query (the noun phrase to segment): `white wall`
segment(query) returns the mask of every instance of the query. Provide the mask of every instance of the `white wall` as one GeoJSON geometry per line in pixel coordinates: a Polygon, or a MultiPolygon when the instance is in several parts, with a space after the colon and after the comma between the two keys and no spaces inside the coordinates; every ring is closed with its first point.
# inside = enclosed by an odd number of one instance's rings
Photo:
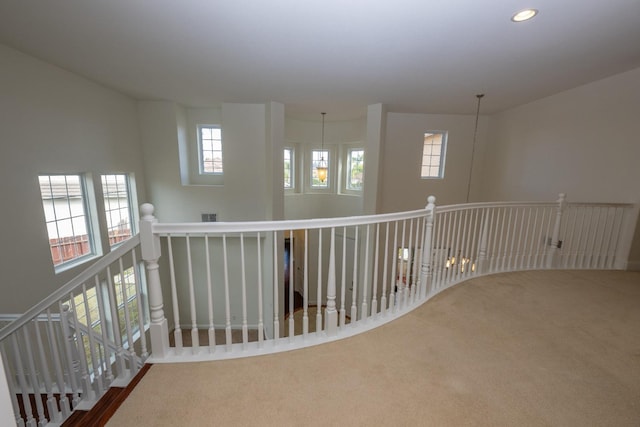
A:
{"type": "Polygon", "coordinates": [[[640,198],[640,169],[638,162],[640,155],[640,68],[551,96],[495,115],[491,117],[482,196],[485,200],[555,200],[559,192],[566,192],[569,200],[584,201],[637,202],[640,198]]]}
{"type": "MultiPolygon", "coordinates": [[[[51,258],[38,180],[38,174],[59,173],[91,173],[98,192],[100,184],[99,174],[134,172],[138,186],[137,193],[144,200],[144,177],[142,169],[142,152],[139,139],[136,105],[132,99],[0,44],[0,157],[0,197],[5,201],[0,228],[3,243],[0,248],[1,293],[0,312],[20,313],[41,300],[78,273],[82,267],[55,274],[51,258]]],[[[103,251],[109,243],[103,240],[103,251]]],[[[98,208],[103,205],[98,199],[98,208]]],[[[106,224],[100,226],[106,230],[106,224]]]]}
{"type": "MultiPolygon", "coordinates": [[[[387,114],[385,141],[382,154],[381,180],[378,202],[380,212],[397,212],[425,208],[428,195],[435,195],[437,204],[441,205],[466,202],[468,187],[475,120],[475,115],[448,115],[391,113],[387,114]],[[444,179],[424,179],[420,178],[424,135],[428,131],[448,131],[448,136],[444,179]]],[[[474,159],[474,180],[472,184],[470,201],[476,200],[478,191],[487,121],[486,117],[480,116],[477,141],[474,159]]]]}

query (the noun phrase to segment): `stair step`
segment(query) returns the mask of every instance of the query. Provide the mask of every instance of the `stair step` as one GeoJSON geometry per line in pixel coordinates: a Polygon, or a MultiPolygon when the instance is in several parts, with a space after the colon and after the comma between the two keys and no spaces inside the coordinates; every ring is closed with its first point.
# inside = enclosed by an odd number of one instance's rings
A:
{"type": "Polygon", "coordinates": [[[152,365],[150,364],[145,364],[125,388],[119,387],[110,387],[107,391],[89,411],[75,411],[61,426],[66,427],[85,426],[89,425],[97,427],[104,426],[113,415],[122,403],[123,403],[152,365]]]}

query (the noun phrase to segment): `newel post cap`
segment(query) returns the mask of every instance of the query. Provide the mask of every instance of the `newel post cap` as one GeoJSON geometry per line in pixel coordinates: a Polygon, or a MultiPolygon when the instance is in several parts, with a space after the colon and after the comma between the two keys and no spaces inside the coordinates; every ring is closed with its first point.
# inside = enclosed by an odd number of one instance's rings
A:
{"type": "Polygon", "coordinates": [[[150,220],[154,219],[154,218],[153,214],[155,209],[153,205],[149,203],[145,203],[140,206],[141,219],[144,220],[150,220]]]}

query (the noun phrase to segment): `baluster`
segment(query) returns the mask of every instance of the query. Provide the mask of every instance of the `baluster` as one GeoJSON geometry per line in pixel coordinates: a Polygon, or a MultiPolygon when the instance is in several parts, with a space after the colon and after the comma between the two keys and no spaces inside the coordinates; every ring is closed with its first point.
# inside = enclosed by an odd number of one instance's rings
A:
{"type": "Polygon", "coordinates": [[[532,265],[532,261],[534,248],[535,236],[538,219],[538,214],[539,210],[536,206],[534,216],[533,223],[530,222],[531,236],[528,254],[527,255],[527,269],[531,269],[532,265]]]}
{"type": "Polygon", "coordinates": [[[399,265],[398,278],[396,279],[397,289],[396,294],[398,309],[404,308],[404,286],[406,266],[405,267],[404,252],[405,248],[406,220],[403,220],[402,224],[401,243],[401,247],[399,251],[398,247],[394,248],[395,254],[394,258],[399,265]]]}
{"type": "Polygon", "coordinates": [[[262,267],[261,240],[261,234],[262,233],[258,232],[256,238],[257,247],[258,269],[258,346],[261,350],[264,345],[264,325],[263,302],[263,290],[262,267]]]}
{"type": "Polygon", "coordinates": [[[470,243],[470,239],[472,234],[473,224],[473,218],[474,210],[470,209],[465,210],[464,220],[465,224],[463,228],[463,251],[463,258],[461,261],[461,275],[463,279],[468,276],[471,269],[470,263],[473,257],[471,248],[470,243]]]}
{"type": "Polygon", "coordinates": [[[371,225],[367,224],[366,229],[365,248],[364,267],[363,276],[363,295],[361,309],[361,319],[366,321],[368,318],[367,292],[369,284],[368,282],[369,264],[370,226],[371,225]]]}
{"type": "MultiPolygon", "coordinates": [[[[31,345],[31,337],[28,328],[28,324],[26,324],[21,328],[26,352],[26,358],[31,386],[34,394],[39,426],[45,426],[48,420],[45,418],[44,411],[44,407],[42,401],[40,389],[41,389],[35,365],[34,357],[31,345]]],[[[35,320],[31,322],[38,322],[35,320]]]]}
{"type": "Polygon", "coordinates": [[[144,321],[145,314],[143,298],[142,283],[135,254],[135,250],[131,251],[132,259],[132,267],[134,275],[137,308],[138,312],[138,325],[140,333],[139,336],[141,351],[141,357],[144,361],[148,357],[148,353],[145,330],[145,319],[144,321]]]}
{"type": "Polygon", "coordinates": [[[493,265],[493,261],[496,256],[496,238],[498,227],[498,215],[500,211],[496,212],[498,208],[492,207],[488,208],[489,222],[488,243],[487,247],[488,265],[488,269],[482,272],[483,274],[492,273],[494,272],[493,265]]]}
{"type": "Polygon", "coordinates": [[[71,408],[66,392],[66,387],[63,370],[60,359],[60,353],[58,347],[58,338],[54,331],[51,311],[48,307],[47,312],[47,323],[49,347],[53,358],[53,362],[56,375],[56,382],[60,397],[59,405],[62,412],[62,419],[55,420],[53,421],[60,421],[67,418],[71,413],[71,408]]]}
{"type": "Polygon", "coordinates": [[[338,313],[336,309],[336,286],[335,263],[335,229],[333,226],[331,229],[330,247],[327,280],[327,306],[325,312],[325,331],[328,336],[335,336],[337,333],[338,317],[338,313]]]}
{"type": "MultiPolygon", "coordinates": [[[[616,231],[613,235],[613,246],[612,244],[613,253],[612,260],[609,268],[622,268],[622,263],[626,262],[624,255],[626,251],[622,251],[620,242],[622,231],[629,228],[624,227],[625,223],[625,217],[628,217],[627,221],[635,221],[637,215],[631,215],[629,214],[625,215],[624,208],[618,208],[617,210],[619,214],[618,226],[616,231]]],[[[632,226],[634,224],[629,224],[632,226]]]]}
{"type": "Polygon", "coordinates": [[[462,224],[461,228],[462,228],[461,232],[459,236],[460,243],[460,247],[459,254],[460,254],[459,267],[457,270],[458,276],[458,280],[462,280],[464,278],[466,270],[465,269],[466,261],[469,257],[467,242],[467,237],[469,233],[468,229],[470,222],[468,218],[469,214],[469,210],[465,209],[461,214],[460,220],[462,224]]]}
{"type": "Polygon", "coordinates": [[[248,342],[248,336],[247,313],[247,303],[246,280],[246,273],[244,241],[244,234],[240,233],[241,266],[242,292],[242,312],[243,316],[242,323],[242,346],[243,350],[246,350],[248,342]]]}
{"type": "Polygon", "coordinates": [[[10,367],[9,363],[3,343],[0,342],[0,363],[3,363],[4,372],[6,377],[9,394],[11,401],[14,415],[17,427],[24,427],[25,425],[23,418],[21,416],[17,396],[19,393],[14,383],[14,374],[10,367]]]}
{"type": "Polygon", "coordinates": [[[562,218],[562,214],[564,209],[566,196],[564,193],[560,193],[558,201],[557,200],[558,205],[556,211],[556,216],[554,225],[553,232],[551,239],[551,250],[549,250],[547,254],[546,265],[547,268],[552,268],[556,257],[557,249],[558,251],[560,226],[562,218]]]}
{"type": "MultiPolygon", "coordinates": [[[[409,300],[408,299],[409,294],[412,283],[412,275],[414,260],[413,233],[414,219],[411,219],[408,233],[409,239],[407,249],[407,260],[406,262],[404,282],[402,300],[403,298],[403,307],[407,309],[409,300]]],[[[403,257],[404,259],[404,252],[403,257]]]]}
{"type": "Polygon", "coordinates": [[[69,329],[69,305],[63,305],[62,302],[58,302],[59,308],[62,337],[65,345],[65,356],[67,363],[68,374],[69,382],[71,383],[72,401],[72,408],[75,408],[79,404],[80,400],[78,392],[79,389],[77,381],[78,380],[77,373],[77,362],[74,361],[74,354],[72,350],[72,344],[74,338],[69,329]]]}
{"type": "Polygon", "coordinates": [[[388,220],[386,223],[385,240],[385,244],[383,265],[383,269],[382,278],[383,278],[382,289],[380,304],[381,314],[384,316],[387,312],[387,298],[386,296],[388,279],[387,275],[388,263],[388,257],[389,235],[389,224],[388,220]]]}
{"type": "Polygon", "coordinates": [[[508,230],[508,235],[507,242],[511,241],[510,242],[509,256],[507,266],[507,270],[512,271],[513,267],[514,247],[516,230],[518,219],[518,211],[516,207],[510,208],[508,230]],[[513,226],[511,220],[514,215],[513,226]],[[515,215],[513,214],[515,210],[515,215]]]}
{"type": "Polygon", "coordinates": [[[444,239],[444,233],[446,222],[446,213],[437,215],[434,209],[434,226],[436,230],[436,242],[434,246],[438,251],[435,265],[436,269],[431,285],[430,293],[434,293],[440,287],[440,283],[442,279],[446,264],[446,257],[448,256],[444,239]]]}
{"type": "Polygon", "coordinates": [[[18,344],[16,333],[15,333],[10,336],[11,342],[11,346],[14,351],[14,359],[16,371],[21,392],[21,398],[26,417],[25,418],[25,425],[29,427],[36,427],[36,421],[33,416],[33,410],[29,396],[29,390],[24,373],[24,368],[22,362],[22,356],[18,344]]]}
{"type": "Polygon", "coordinates": [[[424,242],[420,240],[420,236],[424,237],[424,225],[425,217],[415,219],[416,225],[415,235],[414,240],[415,244],[414,245],[415,249],[412,255],[412,276],[410,292],[410,302],[411,304],[415,303],[415,299],[418,292],[419,276],[418,278],[419,267],[421,263],[422,255],[422,246],[424,242]]]}
{"type": "Polygon", "coordinates": [[[179,318],[180,318],[179,307],[175,274],[175,266],[173,257],[172,242],[172,236],[167,234],[167,239],[169,262],[170,267],[171,289],[173,311],[174,323],[174,341],[176,354],[181,354],[183,349],[183,340],[181,326],[179,318]]]}
{"type": "Polygon", "coordinates": [[[316,320],[316,333],[322,332],[322,310],[321,306],[322,298],[322,238],[322,233],[323,229],[318,229],[318,258],[317,285],[316,320]]]}
{"type": "Polygon", "coordinates": [[[195,299],[195,293],[193,275],[193,269],[191,252],[190,235],[186,233],[187,263],[190,307],[191,321],[191,342],[192,340],[191,348],[192,354],[197,354],[199,347],[199,335],[197,323],[197,317],[195,299]]]}
{"type": "Polygon", "coordinates": [[[480,235],[481,221],[482,213],[481,209],[475,209],[474,214],[474,222],[471,243],[471,249],[469,253],[470,257],[470,264],[469,273],[471,276],[475,275],[478,261],[477,257],[479,241],[478,238],[480,235]]]}
{"type": "Polygon", "coordinates": [[[273,239],[273,290],[274,322],[274,345],[277,345],[277,341],[279,338],[280,329],[279,324],[279,305],[278,288],[279,284],[278,277],[278,244],[277,246],[278,238],[277,233],[275,230],[272,237],[273,239]]]}
{"type": "Polygon", "coordinates": [[[96,343],[93,335],[92,322],[91,315],[86,293],[86,286],[84,282],[82,286],[83,304],[84,306],[87,324],[87,335],[89,342],[90,355],[95,382],[97,395],[100,396],[104,393],[105,389],[103,383],[99,365],[97,359],[95,349],[96,343]]]}
{"type": "Polygon", "coordinates": [[[567,230],[570,228],[566,235],[562,245],[564,248],[564,255],[563,259],[562,268],[570,268],[571,260],[575,251],[575,230],[577,219],[577,211],[576,207],[568,206],[569,212],[567,216],[572,218],[567,221],[567,230]]]}
{"type": "MultiPolygon", "coordinates": [[[[150,334],[151,346],[153,352],[154,358],[159,359],[164,358],[169,351],[169,340],[168,323],[164,314],[162,289],[159,272],[158,260],[161,255],[160,242],[160,237],[153,233],[153,226],[157,221],[153,215],[154,207],[150,204],[144,204],[140,206],[141,218],[139,222],[140,232],[140,237],[141,257],[144,261],[147,272],[148,295],[150,314],[150,325],[149,330],[150,334]]],[[[173,262],[170,260],[170,268],[173,273],[173,262]]]]}
{"type": "Polygon", "coordinates": [[[223,234],[223,252],[224,274],[225,296],[225,337],[226,351],[228,352],[232,350],[232,334],[231,321],[230,298],[229,282],[228,267],[228,260],[227,243],[226,234],[223,234]]]}
{"type": "Polygon", "coordinates": [[[611,246],[612,237],[615,224],[616,214],[616,208],[610,208],[607,217],[607,223],[608,227],[605,227],[606,243],[606,247],[603,252],[603,256],[601,266],[601,268],[611,268],[610,261],[612,258],[610,250],[611,246]],[[608,233],[606,228],[609,228],[608,233]],[[609,225],[609,220],[611,222],[609,225]]]}
{"type": "Polygon", "coordinates": [[[357,275],[358,267],[358,258],[359,236],[358,238],[359,231],[359,227],[355,226],[354,254],[353,259],[352,291],[351,319],[352,326],[356,326],[357,316],[357,297],[358,279],[357,275]]]}
{"type": "Polygon", "coordinates": [[[346,322],[346,310],[345,306],[346,290],[346,264],[347,242],[347,229],[346,225],[343,229],[342,257],[341,282],[341,294],[339,316],[339,323],[340,327],[344,327],[346,322]]]}
{"type": "Polygon", "coordinates": [[[45,350],[43,345],[39,321],[37,317],[34,321],[34,326],[36,334],[36,343],[38,350],[39,360],[39,366],[43,379],[47,396],[47,407],[50,421],[61,421],[56,401],[53,395],[53,388],[51,376],[49,370],[49,368],[45,354],[45,350]]]}
{"type": "Polygon", "coordinates": [[[457,253],[456,258],[456,264],[458,265],[452,272],[453,276],[453,280],[458,281],[461,272],[462,260],[465,256],[462,252],[461,244],[462,236],[462,224],[463,220],[462,216],[462,212],[456,210],[455,217],[455,222],[457,225],[457,229],[455,233],[456,236],[455,241],[455,249],[454,254],[457,253]]]}
{"type": "Polygon", "coordinates": [[[454,237],[454,229],[455,217],[453,212],[447,212],[447,221],[446,242],[448,250],[448,264],[443,283],[443,287],[446,287],[449,283],[451,279],[452,272],[455,267],[456,256],[455,252],[455,248],[453,243],[454,237]]]}
{"type": "Polygon", "coordinates": [[[105,313],[103,289],[97,274],[94,278],[96,293],[96,297],[98,309],[103,346],[102,346],[104,354],[104,368],[106,372],[104,376],[104,384],[105,388],[109,387],[113,380],[113,375],[111,365],[111,358],[112,352],[109,345],[110,341],[108,335],[107,321],[105,313]]]}
{"type": "Polygon", "coordinates": [[[88,371],[86,351],[84,345],[84,339],[83,334],[77,314],[77,310],[76,308],[74,294],[69,293],[71,307],[70,312],[72,316],[73,326],[75,333],[75,344],[72,348],[72,351],[77,351],[77,360],[79,361],[81,385],[83,391],[83,395],[82,399],[86,401],[92,401],[96,400],[96,395],[91,383],[91,379],[88,371]]]}
{"type": "Polygon", "coordinates": [[[113,281],[110,266],[107,269],[107,276],[109,304],[111,311],[111,319],[112,329],[116,346],[116,363],[118,376],[125,378],[128,376],[127,372],[123,346],[121,328],[119,322],[118,305],[115,293],[115,289],[113,281]]]}
{"type": "Polygon", "coordinates": [[[396,301],[395,297],[397,284],[396,274],[397,276],[397,265],[398,261],[397,254],[398,228],[398,221],[394,221],[394,239],[391,256],[391,279],[389,287],[389,310],[393,314],[396,310],[396,301]]]}
{"type": "Polygon", "coordinates": [[[596,250],[596,244],[597,236],[599,233],[600,226],[601,208],[599,207],[592,208],[597,212],[593,230],[591,243],[590,248],[590,254],[589,259],[588,268],[594,268],[597,264],[597,262],[594,262],[594,258],[597,256],[595,252],[596,250]]]}
{"type": "Polygon", "coordinates": [[[289,287],[288,291],[289,297],[289,308],[288,306],[289,314],[289,342],[293,342],[295,331],[294,310],[295,306],[294,302],[294,280],[293,261],[294,247],[293,230],[289,230],[289,257],[288,262],[289,266],[288,270],[289,274],[289,287]]]}
{"type": "Polygon", "coordinates": [[[523,217],[522,222],[524,230],[524,239],[521,248],[522,254],[520,257],[520,262],[519,269],[524,271],[525,267],[525,258],[527,255],[526,246],[529,239],[529,235],[531,216],[531,207],[526,207],[526,213],[523,213],[523,217]],[[526,220],[524,219],[526,215],[526,220]]]}
{"type": "Polygon", "coordinates": [[[309,282],[308,273],[309,269],[308,248],[308,229],[305,228],[304,233],[305,231],[304,266],[304,278],[303,313],[303,335],[305,339],[309,331],[308,301],[309,293],[309,282]]]}
{"type": "Polygon", "coordinates": [[[127,289],[126,277],[125,276],[123,262],[122,258],[118,258],[120,282],[123,304],[123,310],[125,327],[125,331],[127,338],[127,351],[126,353],[129,359],[129,363],[130,375],[133,376],[137,371],[137,362],[135,352],[133,346],[133,335],[131,325],[131,317],[129,305],[129,299],[127,289]]]}
{"type": "MultiPolygon", "coordinates": [[[[216,344],[214,320],[213,303],[213,291],[211,273],[211,263],[209,247],[209,235],[205,234],[204,238],[205,248],[206,269],[207,285],[207,300],[208,306],[209,326],[208,331],[209,353],[215,353],[216,344]]],[[[258,251],[260,250],[258,240],[258,251]]],[[[260,259],[258,261],[260,264],[260,259]]]]}
{"type": "Polygon", "coordinates": [[[377,316],[378,311],[377,306],[377,298],[378,276],[378,270],[379,248],[379,243],[380,225],[378,222],[376,225],[375,240],[374,263],[373,274],[372,272],[373,278],[372,301],[371,302],[371,317],[377,316]]]}

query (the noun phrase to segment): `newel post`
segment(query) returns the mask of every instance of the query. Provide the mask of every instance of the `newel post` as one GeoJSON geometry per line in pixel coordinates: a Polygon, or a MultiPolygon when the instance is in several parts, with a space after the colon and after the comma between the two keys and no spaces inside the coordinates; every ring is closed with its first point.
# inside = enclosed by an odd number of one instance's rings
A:
{"type": "Polygon", "coordinates": [[[328,271],[327,294],[327,306],[325,310],[325,329],[327,336],[334,336],[337,334],[338,326],[338,313],[336,307],[336,285],[335,262],[335,228],[331,227],[331,235],[329,259],[328,271]]]}
{"type": "Polygon", "coordinates": [[[565,207],[566,201],[566,194],[560,193],[557,201],[556,216],[555,222],[551,238],[550,248],[547,253],[546,266],[548,268],[553,268],[555,259],[556,259],[559,247],[559,239],[560,229],[563,211],[565,207]]]}
{"type": "Polygon", "coordinates": [[[419,299],[425,298],[430,290],[432,274],[432,243],[433,225],[435,213],[435,202],[436,198],[433,196],[429,196],[426,208],[426,225],[423,240],[423,249],[422,253],[419,295],[419,299]]]}
{"type": "Polygon", "coordinates": [[[163,298],[159,270],[158,260],[161,255],[160,242],[159,236],[154,235],[153,230],[153,225],[158,220],[153,216],[154,208],[152,204],[145,203],[140,206],[141,217],[139,225],[140,230],[141,254],[146,266],[149,297],[150,317],[150,335],[152,354],[154,358],[162,358],[166,356],[169,350],[169,341],[168,324],[164,314],[163,305],[163,298]]]}

